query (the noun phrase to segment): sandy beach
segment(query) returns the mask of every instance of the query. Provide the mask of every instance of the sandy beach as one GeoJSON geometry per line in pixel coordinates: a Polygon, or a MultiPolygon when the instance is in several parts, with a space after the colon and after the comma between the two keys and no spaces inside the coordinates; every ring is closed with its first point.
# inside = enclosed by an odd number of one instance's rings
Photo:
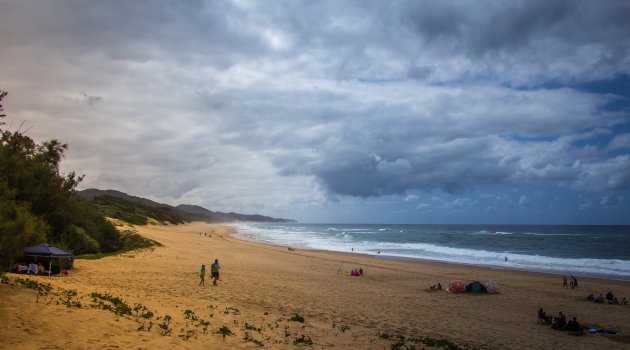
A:
{"type": "Polygon", "coordinates": [[[231,227],[193,223],[175,226],[148,225],[136,228],[139,233],[162,243],[163,247],[95,260],[75,260],[75,268],[68,277],[28,277],[39,282],[52,284],[51,292],[41,292],[18,285],[15,281],[25,275],[7,274],[10,284],[0,284],[0,349],[252,349],[262,346],[267,349],[392,349],[398,342],[400,350],[430,348],[409,338],[445,339],[464,348],[493,349],[630,349],[630,306],[597,304],[586,300],[586,295],[612,292],[620,298],[630,298],[630,282],[581,278],[579,290],[563,289],[561,276],[555,275],[426,262],[383,259],[379,257],[286,248],[238,240],[230,237],[231,227]],[[590,334],[574,336],[537,323],[536,313],[540,307],[555,315],[560,311],[584,324],[617,331],[616,335],[590,334]],[[501,284],[501,293],[490,295],[457,294],[446,291],[430,291],[429,286],[439,283],[446,287],[452,279],[485,281],[492,278],[501,284]],[[213,286],[208,274],[204,286],[199,286],[199,269],[203,263],[208,267],[217,258],[222,267],[218,286],[213,286]],[[106,295],[119,298],[134,309],[131,315],[119,315],[107,309],[106,295]],[[366,274],[361,278],[346,275],[352,268],[362,268],[366,274]]]}

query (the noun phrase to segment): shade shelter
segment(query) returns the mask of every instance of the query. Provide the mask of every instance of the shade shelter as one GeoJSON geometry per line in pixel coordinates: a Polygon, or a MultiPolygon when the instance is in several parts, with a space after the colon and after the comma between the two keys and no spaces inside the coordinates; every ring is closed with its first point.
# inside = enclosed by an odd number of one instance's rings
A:
{"type": "Polygon", "coordinates": [[[477,281],[474,281],[472,282],[466,286],[466,291],[470,293],[487,293],[487,289],[486,288],[481,282],[477,281]]]}
{"type": "Polygon", "coordinates": [[[48,260],[48,270],[47,272],[50,277],[52,271],[52,263],[56,258],[60,266],[62,259],[67,259],[71,263],[73,257],[72,253],[66,251],[56,247],[50,245],[46,243],[43,243],[38,245],[28,247],[23,249],[23,253],[25,257],[30,257],[37,261],[40,260],[48,260]]]}
{"type": "Polygon", "coordinates": [[[488,280],[487,282],[486,280],[485,286],[487,290],[487,292],[493,294],[500,293],[500,289],[499,285],[496,281],[492,280],[488,280]]]}
{"type": "Polygon", "coordinates": [[[466,292],[466,286],[464,282],[460,280],[454,280],[449,283],[449,290],[452,292],[457,293],[466,292]]]}

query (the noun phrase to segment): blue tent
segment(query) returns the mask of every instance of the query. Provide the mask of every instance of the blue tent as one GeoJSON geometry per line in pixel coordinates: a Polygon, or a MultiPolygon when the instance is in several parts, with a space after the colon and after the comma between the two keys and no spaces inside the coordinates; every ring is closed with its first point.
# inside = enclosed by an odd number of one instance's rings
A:
{"type": "Polygon", "coordinates": [[[63,258],[72,258],[73,254],[58,248],[50,245],[46,243],[41,244],[29,247],[23,249],[23,254],[26,256],[48,257],[63,258]]]}
{"type": "Polygon", "coordinates": [[[72,253],[66,251],[56,247],[50,245],[46,243],[43,243],[38,245],[28,247],[23,249],[24,256],[31,257],[35,257],[36,261],[39,258],[47,259],[49,263],[48,264],[48,271],[46,271],[50,277],[52,271],[52,263],[55,258],[61,263],[61,259],[72,259],[73,257],[72,253]]]}
{"type": "Polygon", "coordinates": [[[487,293],[487,288],[482,284],[478,281],[474,281],[472,282],[466,286],[466,291],[472,293],[487,293]]]}

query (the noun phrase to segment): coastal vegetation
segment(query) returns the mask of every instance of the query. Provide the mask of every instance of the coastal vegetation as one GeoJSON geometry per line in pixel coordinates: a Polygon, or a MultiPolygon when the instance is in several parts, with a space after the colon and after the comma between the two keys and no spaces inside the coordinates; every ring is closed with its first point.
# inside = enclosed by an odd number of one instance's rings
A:
{"type": "Polygon", "coordinates": [[[95,189],[75,190],[85,176],[74,173],[64,174],[60,171],[60,163],[69,145],[54,139],[45,141],[38,144],[21,129],[10,130],[6,125],[2,102],[8,93],[0,90],[0,271],[8,269],[21,255],[21,250],[25,247],[45,242],[91,259],[157,246],[158,242],[144,238],[131,229],[117,230],[115,221],[133,225],[145,225],[150,223],[177,224],[194,221],[216,222],[237,221],[291,221],[258,215],[212,212],[202,207],[190,205],[171,206],[112,190],[103,191],[95,189]]]}
{"type": "MultiPolygon", "coordinates": [[[[233,318],[232,323],[237,329],[232,329],[224,323],[228,319],[211,321],[206,320],[199,316],[194,310],[188,309],[182,310],[182,317],[174,317],[167,314],[158,317],[159,310],[152,309],[140,303],[131,303],[118,296],[105,292],[80,293],[75,290],[55,287],[50,284],[27,278],[14,277],[10,278],[3,275],[2,284],[34,290],[37,294],[34,302],[46,305],[62,305],[68,308],[81,309],[99,309],[137,323],[136,332],[154,332],[162,336],[176,336],[183,341],[194,341],[202,335],[210,333],[225,338],[242,334],[241,339],[246,343],[252,343],[259,347],[264,347],[267,343],[276,344],[312,346],[317,344],[317,340],[310,335],[304,333],[304,327],[291,327],[292,322],[305,323],[304,317],[296,314],[292,317],[282,317],[277,320],[275,325],[257,327],[245,320],[233,318]],[[277,322],[284,322],[284,329],[279,329],[277,322]],[[290,337],[294,337],[291,342],[290,337]]],[[[381,341],[383,346],[393,349],[406,350],[424,348],[451,350],[484,349],[476,347],[463,347],[445,339],[438,339],[430,337],[412,336],[406,337],[402,335],[379,332],[377,336],[372,338],[371,342],[381,341]]],[[[341,326],[342,333],[351,329],[348,325],[341,326]]],[[[240,316],[240,312],[233,313],[229,312],[230,316],[240,316]]],[[[239,310],[233,307],[226,307],[229,311],[239,310]]],[[[333,344],[327,344],[326,347],[333,347],[333,344]]],[[[357,337],[349,336],[356,341],[357,337]]]]}
{"type": "Polygon", "coordinates": [[[27,246],[45,242],[73,251],[75,254],[109,252],[122,248],[121,236],[114,226],[103,217],[96,209],[74,194],[76,187],[84,177],[73,172],[62,174],[59,166],[68,145],[56,140],[48,140],[38,144],[21,130],[9,130],[4,121],[7,115],[2,114],[2,102],[7,95],[6,91],[0,91],[0,147],[0,269],[5,269],[21,255],[21,249],[27,246]]]}
{"type": "Polygon", "coordinates": [[[101,195],[94,198],[90,203],[103,215],[107,217],[115,218],[134,225],[147,225],[151,219],[161,222],[167,222],[173,224],[180,224],[185,222],[184,218],[170,207],[161,207],[149,206],[138,202],[134,202],[121,198],[108,195],[101,195]]]}

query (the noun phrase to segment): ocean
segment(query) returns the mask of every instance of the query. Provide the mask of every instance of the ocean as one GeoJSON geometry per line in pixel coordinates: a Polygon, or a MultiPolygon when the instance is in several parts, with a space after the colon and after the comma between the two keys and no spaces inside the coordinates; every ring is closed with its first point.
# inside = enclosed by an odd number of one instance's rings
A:
{"type": "Polygon", "coordinates": [[[244,239],[303,249],[312,249],[365,254],[381,257],[428,260],[509,269],[514,269],[558,274],[626,280],[630,280],[630,226],[570,226],[548,225],[433,225],[323,224],[278,223],[262,223],[258,224],[233,224],[237,231],[236,237],[244,239]]]}

